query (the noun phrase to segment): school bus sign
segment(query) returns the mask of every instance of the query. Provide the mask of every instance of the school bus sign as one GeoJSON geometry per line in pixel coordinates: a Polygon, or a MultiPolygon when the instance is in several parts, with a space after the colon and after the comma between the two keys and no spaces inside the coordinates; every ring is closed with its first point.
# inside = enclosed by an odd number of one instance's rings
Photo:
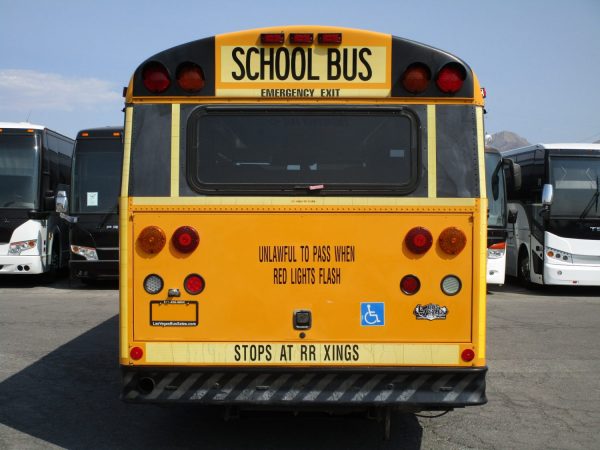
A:
{"type": "Polygon", "coordinates": [[[379,97],[390,96],[390,59],[391,39],[389,35],[372,33],[366,41],[363,34],[360,41],[350,31],[343,34],[343,43],[325,45],[311,44],[287,46],[287,42],[264,44],[256,40],[256,32],[246,35],[242,32],[216,37],[216,56],[217,68],[216,95],[230,97],[299,98],[379,97]]]}

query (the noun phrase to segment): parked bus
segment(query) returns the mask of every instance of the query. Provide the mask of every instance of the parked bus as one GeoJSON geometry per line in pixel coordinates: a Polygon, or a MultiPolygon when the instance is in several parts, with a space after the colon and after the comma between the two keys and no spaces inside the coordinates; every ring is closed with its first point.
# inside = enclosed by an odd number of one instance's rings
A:
{"type": "Polygon", "coordinates": [[[504,152],[503,156],[521,165],[522,179],[522,189],[508,191],[509,202],[518,212],[515,225],[509,228],[507,248],[507,274],[521,278],[526,283],[556,285],[600,285],[600,211],[599,204],[600,144],[569,143],[565,144],[538,144],[504,152]]]}
{"type": "Polygon", "coordinates": [[[60,186],[68,186],[70,179],[71,160],[74,141],[43,126],[26,123],[0,123],[0,274],[29,274],[54,273],[60,269],[67,267],[69,255],[68,246],[68,226],[54,211],[55,193],[60,186]]]}
{"type": "Polygon", "coordinates": [[[119,248],[118,241],[118,203],[122,168],[123,150],[123,127],[104,127],[83,130],[78,133],[75,146],[69,209],[71,226],[69,231],[71,255],[71,259],[69,264],[71,276],[86,282],[103,279],[118,279],[119,248]]]}
{"type": "Polygon", "coordinates": [[[388,425],[390,410],[446,410],[485,403],[486,198],[482,96],[477,78],[465,62],[443,51],[391,35],[333,27],[290,26],[224,34],[187,43],[151,56],[135,70],[126,92],[124,161],[120,207],[120,359],[123,375],[122,399],[133,402],[186,402],[244,408],[373,408],[383,414],[388,425]]]}

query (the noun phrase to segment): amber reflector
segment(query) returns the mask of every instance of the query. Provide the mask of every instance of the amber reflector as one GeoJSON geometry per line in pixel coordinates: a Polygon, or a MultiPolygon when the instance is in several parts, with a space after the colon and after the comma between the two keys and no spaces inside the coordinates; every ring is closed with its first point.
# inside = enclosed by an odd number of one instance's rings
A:
{"type": "Polygon", "coordinates": [[[166,236],[163,230],[156,226],[150,226],[145,228],[144,228],[138,237],[138,243],[140,247],[144,252],[153,254],[161,251],[165,245],[166,241],[166,236]]]}
{"type": "Polygon", "coordinates": [[[464,232],[454,227],[450,227],[443,230],[439,238],[439,244],[442,251],[450,255],[456,255],[460,253],[464,248],[466,244],[466,236],[464,232]]]}

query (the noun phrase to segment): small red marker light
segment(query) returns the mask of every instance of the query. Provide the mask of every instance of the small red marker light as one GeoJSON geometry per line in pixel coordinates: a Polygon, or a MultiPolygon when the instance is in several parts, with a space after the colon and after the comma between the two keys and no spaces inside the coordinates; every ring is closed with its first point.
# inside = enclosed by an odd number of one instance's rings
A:
{"type": "Polygon", "coordinates": [[[290,33],[289,38],[290,39],[290,43],[299,44],[312,44],[314,38],[312,33],[290,33]]]}
{"type": "Polygon", "coordinates": [[[406,275],[401,279],[400,285],[402,292],[407,295],[412,295],[419,291],[420,287],[420,280],[416,276],[412,275],[406,275]]]}
{"type": "Polygon", "coordinates": [[[205,281],[200,275],[196,274],[190,274],[185,278],[184,283],[184,288],[186,292],[192,295],[196,295],[200,293],[204,290],[205,285],[205,281]]]}
{"type": "Polygon", "coordinates": [[[461,357],[463,361],[467,362],[471,362],[475,357],[475,353],[472,349],[468,349],[468,348],[464,350],[463,350],[461,354],[461,357]]]}
{"type": "Polygon", "coordinates": [[[318,42],[321,44],[341,44],[342,42],[342,34],[340,33],[319,33],[318,36],[318,42]]]}
{"type": "Polygon", "coordinates": [[[264,44],[283,44],[285,38],[284,33],[264,33],[260,35],[261,43],[264,44]]]}
{"type": "Polygon", "coordinates": [[[138,360],[142,358],[143,356],[143,352],[142,348],[138,347],[132,347],[130,351],[130,357],[134,360],[138,360]]]}

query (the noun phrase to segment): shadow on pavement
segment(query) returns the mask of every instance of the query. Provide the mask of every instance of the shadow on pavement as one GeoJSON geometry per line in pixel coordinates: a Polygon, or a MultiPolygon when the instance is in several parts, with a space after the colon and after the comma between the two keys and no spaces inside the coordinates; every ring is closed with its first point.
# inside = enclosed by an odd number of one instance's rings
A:
{"type": "Polygon", "coordinates": [[[118,365],[118,317],[115,316],[57,349],[33,364],[0,383],[0,422],[9,427],[52,444],[67,448],[170,448],[177,447],[211,449],[243,448],[248,449],[330,449],[334,448],[353,449],[417,449],[421,448],[422,428],[413,414],[394,414],[392,420],[392,440],[383,442],[383,429],[380,423],[362,418],[347,417],[293,416],[286,414],[257,415],[226,422],[214,416],[207,417],[204,410],[188,406],[161,407],[150,405],[125,404],[119,400],[120,376],[118,365]]]}
{"type": "Polygon", "coordinates": [[[13,288],[20,288],[27,289],[39,287],[62,290],[76,290],[80,289],[93,290],[114,290],[119,289],[118,280],[95,280],[85,283],[78,279],[72,279],[66,274],[60,274],[56,277],[50,278],[45,274],[39,275],[5,275],[0,278],[0,288],[4,287],[13,288]]]}
{"type": "Polygon", "coordinates": [[[596,286],[559,286],[537,285],[525,286],[515,278],[506,276],[506,282],[503,286],[487,285],[487,295],[493,295],[496,293],[508,293],[526,296],[537,296],[560,297],[570,296],[575,297],[596,297],[600,296],[600,287],[596,286]]]}

